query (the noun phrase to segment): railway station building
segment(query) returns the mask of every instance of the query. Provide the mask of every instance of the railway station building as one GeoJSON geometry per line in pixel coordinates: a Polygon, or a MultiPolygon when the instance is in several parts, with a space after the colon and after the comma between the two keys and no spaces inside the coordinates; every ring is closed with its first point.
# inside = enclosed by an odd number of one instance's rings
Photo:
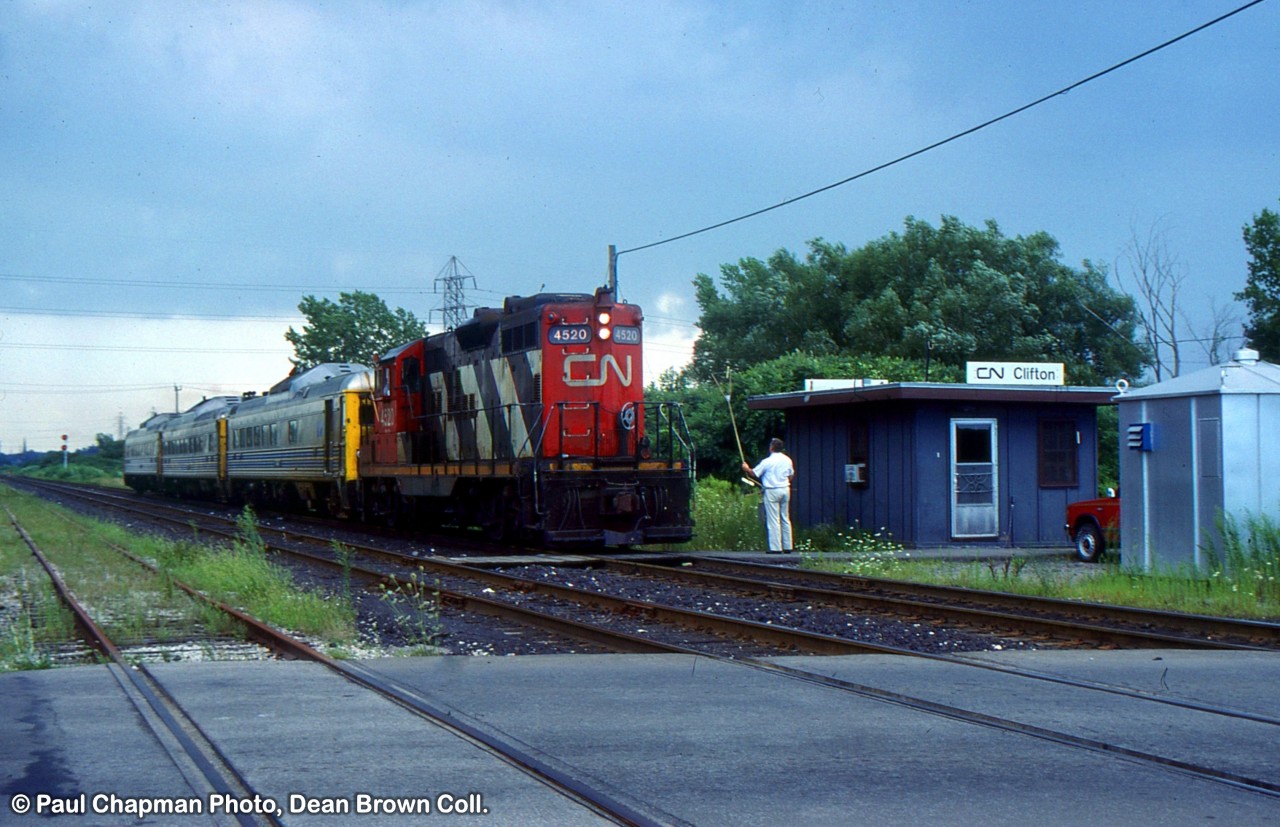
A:
{"type": "Polygon", "coordinates": [[[797,464],[790,509],[797,526],[836,525],[886,532],[909,548],[969,543],[1021,547],[1067,545],[1063,514],[1069,502],[1097,496],[1097,409],[1115,398],[1116,388],[1061,385],[1062,365],[1019,366],[1030,384],[1005,384],[1014,379],[1013,364],[970,363],[968,383],[889,383],[876,380],[811,381],[803,391],[754,397],[747,401],[750,409],[781,410],[785,417],[787,452],[797,464]]]}

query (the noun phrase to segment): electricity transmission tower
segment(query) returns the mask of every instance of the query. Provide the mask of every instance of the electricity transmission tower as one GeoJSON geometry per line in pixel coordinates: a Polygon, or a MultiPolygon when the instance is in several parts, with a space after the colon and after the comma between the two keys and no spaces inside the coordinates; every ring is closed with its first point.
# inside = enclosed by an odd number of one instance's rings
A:
{"type": "Polygon", "coordinates": [[[469,281],[472,288],[476,287],[475,278],[455,256],[452,255],[435,279],[435,293],[443,293],[444,299],[441,311],[443,323],[446,329],[454,329],[466,321],[465,284],[469,281]]]}

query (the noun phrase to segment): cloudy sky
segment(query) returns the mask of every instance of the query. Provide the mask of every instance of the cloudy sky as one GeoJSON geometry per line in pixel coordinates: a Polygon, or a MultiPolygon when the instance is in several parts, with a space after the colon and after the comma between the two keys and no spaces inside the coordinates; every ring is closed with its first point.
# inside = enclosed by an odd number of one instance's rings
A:
{"type": "MultiPolygon", "coordinates": [[[[1015,0],[1008,2],[697,2],[172,2],[102,3],[12,0],[0,7],[0,451],[54,448],[66,432],[74,448],[206,395],[264,389],[289,371],[286,331],[302,296],[361,289],[438,321],[434,280],[453,255],[475,276],[472,305],[539,290],[588,291],[604,281],[607,246],[639,247],[789,199],[938,141],[1089,76],[1241,5],[1246,0],[1140,3],[1015,0]]],[[[1189,308],[1227,303],[1246,278],[1241,229],[1260,209],[1280,207],[1280,3],[1269,2],[1007,121],[872,176],[730,227],[621,256],[621,293],[647,310],[646,374],[687,358],[696,332],[692,277],[821,237],[856,247],[902,227],[903,218],[995,220],[1009,236],[1046,230],[1060,241],[1065,262],[1117,262],[1132,234],[1159,226],[1186,274],[1189,308]]]]}

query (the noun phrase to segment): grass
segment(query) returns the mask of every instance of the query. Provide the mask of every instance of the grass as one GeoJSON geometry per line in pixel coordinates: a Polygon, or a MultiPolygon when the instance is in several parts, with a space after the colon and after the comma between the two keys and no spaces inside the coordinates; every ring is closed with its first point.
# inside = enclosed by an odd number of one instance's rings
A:
{"type": "Polygon", "coordinates": [[[52,646],[74,640],[75,630],[72,615],[57,598],[51,585],[42,570],[38,575],[30,576],[25,567],[17,567],[12,574],[0,576],[0,587],[6,595],[4,610],[0,612],[0,672],[19,670],[51,668],[54,664],[51,652],[52,646]]]}
{"type": "MultiPolygon", "coordinates": [[[[55,563],[77,596],[92,609],[96,619],[115,640],[124,641],[146,638],[168,640],[225,633],[237,626],[220,612],[194,600],[173,585],[174,578],[280,628],[308,636],[323,646],[348,644],[356,639],[354,612],[349,603],[297,587],[289,571],[270,562],[250,511],[241,516],[239,540],[222,549],[133,534],[113,524],[84,519],[43,501],[0,485],[0,501],[10,508],[37,543],[55,563]],[[151,575],[110,548],[114,544],[155,563],[164,574],[151,575]]],[[[72,639],[72,630],[47,612],[0,612],[0,668],[26,668],[42,665],[34,653],[45,638],[72,639]]],[[[40,590],[48,579],[11,526],[0,526],[0,587],[5,595],[17,594],[19,606],[43,606],[40,590]]]]}
{"type": "Polygon", "coordinates": [[[1216,569],[1202,572],[1185,567],[1148,573],[1124,567],[1113,560],[1099,565],[1062,566],[1062,560],[1013,556],[1003,560],[960,563],[934,560],[912,560],[873,554],[805,556],[802,565],[845,573],[1065,599],[1220,616],[1262,619],[1280,619],[1280,597],[1275,594],[1274,583],[1257,569],[1216,569]]]}
{"type": "Polygon", "coordinates": [[[211,597],[241,609],[268,624],[332,644],[348,644],[355,640],[355,613],[349,601],[335,600],[331,596],[297,587],[289,570],[268,560],[265,545],[257,531],[256,518],[251,508],[246,507],[237,521],[239,538],[228,547],[212,547],[191,543],[144,538],[140,541],[149,546],[141,552],[170,575],[211,597]]]}

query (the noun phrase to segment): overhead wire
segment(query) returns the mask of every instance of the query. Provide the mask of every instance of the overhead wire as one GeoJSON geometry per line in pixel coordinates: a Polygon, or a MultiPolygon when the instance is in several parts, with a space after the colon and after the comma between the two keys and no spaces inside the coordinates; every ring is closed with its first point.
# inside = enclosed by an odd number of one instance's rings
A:
{"type": "Polygon", "coordinates": [[[251,315],[151,311],[125,311],[82,309],[47,309],[20,307],[0,307],[0,314],[32,315],[62,317],[122,318],[165,320],[207,320],[218,321],[231,320],[239,322],[300,322],[306,320],[300,314],[288,315],[251,315]]]}
{"type": "Polygon", "coordinates": [[[294,292],[301,291],[376,291],[380,293],[431,293],[429,289],[418,287],[360,287],[352,285],[294,285],[255,283],[195,282],[172,280],[158,280],[124,279],[100,277],[62,276],[48,276],[5,272],[0,274],[0,280],[37,282],[42,283],[143,287],[179,288],[193,290],[218,290],[294,292]]]}
{"type": "Polygon", "coordinates": [[[1023,113],[1156,53],[1264,2],[1264,0],[1253,0],[1243,5],[1142,52],[1014,109],[926,146],[837,181],[766,207],[665,239],[617,251],[615,257],[668,244],[738,223],[790,205],[845,185],[912,159],[1023,113]]]}

